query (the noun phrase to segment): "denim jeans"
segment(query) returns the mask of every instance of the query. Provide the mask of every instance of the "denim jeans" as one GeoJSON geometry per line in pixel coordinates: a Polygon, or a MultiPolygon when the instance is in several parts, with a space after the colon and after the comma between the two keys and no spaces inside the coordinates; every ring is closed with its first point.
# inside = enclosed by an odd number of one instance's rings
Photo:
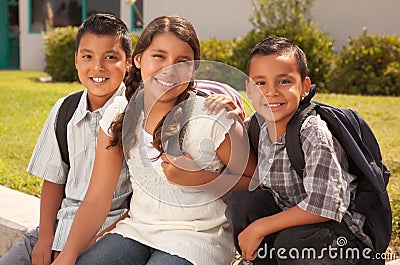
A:
{"type": "Polygon", "coordinates": [[[0,265],[16,265],[14,264],[23,265],[31,265],[32,263],[31,259],[32,251],[38,239],[38,228],[35,229],[24,234],[23,239],[19,242],[12,246],[12,248],[6,253],[4,255],[0,260],[0,265]]]}
{"type": "MultiPolygon", "coordinates": [[[[325,255],[320,255],[323,251],[334,245],[335,240],[341,237],[347,241],[341,253],[345,253],[346,249],[353,248],[359,249],[360,253],[365,246],[360,240],[355,237],[344,222],[340,223],[332,220],[325,222],[288,228],[265,237],[260,246],[259,251],[263,256],[258,258],[251,264],[258,265],[271,264],[288,265],[313,265],[332,264],[339,265],[384,264],[384,260],[357,260],[353,257],[341,259],[337,258],[333,260],[325,251],[325,255]],[[286,250],[285,256],[288,256],[288,251],[295,251],[314,250],[321,258],[288,258],[279,259],[272,250],[286,250]]],[[[259,189],[252,192],[246,190],[242,191],[234,191],[227,195],[224,199],[227,205],[226,214],[228,221],[233,228],[234,242],[239,254],[241,251],[238,242],[238,235],[251,223],[260,218],[278,213],[281,211],[276,205],[272,193],[268,190],[263,190],[259,189]]],[[[337,250],[334,254],[340,251],[336,245],[337,250]]]]}
{"type": "Polygon", "coordinates": [[[127,238],[117,234],[106,234],[95,244],[80,256],[75,265],[87,265],[91,264],[96,265],[145,265],[143,264],[152,265],[190,265],[191,263],[183,258],[173,255],[167,253],[147,246],[134,240],[127,238]]]}

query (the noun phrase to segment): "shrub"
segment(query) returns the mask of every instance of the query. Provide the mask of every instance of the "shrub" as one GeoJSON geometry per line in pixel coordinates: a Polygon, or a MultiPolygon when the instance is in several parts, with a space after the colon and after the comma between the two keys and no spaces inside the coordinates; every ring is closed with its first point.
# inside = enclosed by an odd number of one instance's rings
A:
{"type": "Polygon", "coordinates": [[[216,38],[212,37],[201,41],[201,59],[204,60],[215,61],[222,62],[227,64],[231,64],[233,48],[235,41],[234,39],[230,40],[217,40],[216,38]]]}
{"type": "Polygon", "coordinates": [[[280,36],[288,38],[298,45],[305,53],[307,57],[309,71],[309,75],[313,83],[317,84],[318,91],[327,91],[330,84],[330,78],[333,71],[336,54],[333,50],[334,41],[329,38],[328,34],[318,29],[316,25],[312,24],[308,24],[304,22],[296,25],[285,23],[273,28],[269,28],[262,30],[253,30],[242,38],[238,39],[234,48],[232,61],[234,66],[245,72],[248,56],[252,48],[259,42],[267,37],[276,36],[280,36]]]}
{"type": "MultiPolygon", "coordinates": [[[[53,81],[62,82],[70,82],[79,81],[77,72],[75,66],[75,40],[78,29],[77,27],[68,26],[66,27],[58,27],[47,30],[43,35],[43,40],[45,48],[46,62],[46,66],[45,71],[52,77],[53,81]]],[[[131,33],[132,45],[134,47],[137,41],[137,37],[131,33]]]]}
{"type": "Polygon", "coordinates": [[[235,39],[227,40],[218,40],[214,38],[209,38],[201,41],[201,57],[202,61],[199,68],[197,70],[195,75],[196,79],[208,79],[225,83],[230,85],[237,90],[245,90],[245,85],[246,75],[241,71],[237,69],[233,66],[232,57],[233,48],[235,44],[235,39]]]}
{"type": "Polygon", "coordinates": [[[43,38],[45,49],[46,62],[46,66],[45,70],[48,74],[52,76],[53,81],[64,82],[70,82],[77,81],[78,77],[77,72],[75,68],[74,58],[75,48],[75,37],[77,33],[78,29],[77,27],[67,26],[69,27],[59,27],[47,30],[44,34],[43,38]]]}
{"type": "Polygon", "coordinates": [[[348,45],[343,47],[333,77],[332,92],[352,94],[377,95],[391,95],[400,96],[400,39],[395,35],[391,36],[385,35],[368,35],[365,28],[363,34],[356,38],[350,38],[348,45]]]}

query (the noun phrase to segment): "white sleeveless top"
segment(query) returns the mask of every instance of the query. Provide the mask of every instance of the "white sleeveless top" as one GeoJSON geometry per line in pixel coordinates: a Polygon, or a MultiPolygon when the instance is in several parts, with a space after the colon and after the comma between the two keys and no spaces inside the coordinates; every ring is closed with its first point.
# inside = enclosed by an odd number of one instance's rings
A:
{"type": "MultiPolygon", "coordinates": [[[[157,150],[151,146],[152,136],[146,132],[141,126],[137,126],[136,132],[139,137],[139,144],[130,150],[130,158],[127,162],[131,176],[133,192],[130,207],[129,217],[119,222],[112,232],[133,239],[151,247],[186,259],[194,264],[204,265],[215,264],[230,264],[234,253],[233,237],[225,216],[226,205],[221,198],[214,198],[214,195],[193,188],[180,186],[172,183],[166,179],[161,167],[161,158],[152,163],[149,159],[155,157],[159,154],[157,150]]],[[[219,172],[223,169],[223,164],[216,155],[216,150],[223,141],[234,121],[226,118],[226,110],[221,111],[216,115],[211,116],[202,110],[205,98],[196,97],[191,116],[182,144],[182,150],[190,154],[200,167],[208,171],[219,172]]],[[[103,130],[107,133],[110,123],[125,109],[127,102],[124,97],[118,97],[107,110],[100,123],[103,130]]],[[[143,111],[139,124],[143,124],[143,111]]]]}

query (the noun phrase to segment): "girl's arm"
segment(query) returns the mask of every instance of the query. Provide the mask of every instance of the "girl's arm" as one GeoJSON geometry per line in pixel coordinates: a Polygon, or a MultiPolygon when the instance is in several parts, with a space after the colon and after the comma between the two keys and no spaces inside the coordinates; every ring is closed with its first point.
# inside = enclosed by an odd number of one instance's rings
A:
{"type": "Polygon", "coordinates": [[[242,253],[242,257],[247,260],[254,260],[256,257],[258,247],[264,238],[266,236],[284,229],[291,227],[324,222],[330,220],[329,218],[322,217],[303,210],[297,206],[296,206],[276,214],[258,219],[252,223],[238,235],[238,242],[242,253]]]}
{"type": "Polygon", "coordinates": [[[99,130],[95,159],[91,178],[88,190],[84,199],[76,214],[73,224],[64,248],[53,264],[72,265],[83,251],[87,248],[91,240],[96,234],[105,220],[110,209],[113,195],[119,176],[123,161],[123,156],[118,147],[107,148],[110,143],[110,138],[101,130],[99,130]]]}
{"type": "Polygon", "coordinates": [[[249,187],[249,183],[251,178],[254,174],[257,165],[256,156],[249,146],[247,134],[242,125],[236,121],[231,127],[224,140],[217,149],[217,155],[226,166],[230,173],[229,175],[202,170],[196,165],[189,155],[186,157],[172,157],[164,154],[160,157],[163,159],[162,167],[168,180],[176,184],[186,186],[194,186],[197,188],[222,195],[233,189],[245,189],[249,187]]]}
{"type": "Polygon", "coordinates": [[[129,210],[128,210],[116,221],[110,225],[108,226],[99,233],[93,238],[92,239],[88,245],[88,247],[90,247],[94,244],[96,243],[97,239],[102,237],[105,234],[115,228],[118,222],[125,219],[125,218],[129,216],[129,210]]]}

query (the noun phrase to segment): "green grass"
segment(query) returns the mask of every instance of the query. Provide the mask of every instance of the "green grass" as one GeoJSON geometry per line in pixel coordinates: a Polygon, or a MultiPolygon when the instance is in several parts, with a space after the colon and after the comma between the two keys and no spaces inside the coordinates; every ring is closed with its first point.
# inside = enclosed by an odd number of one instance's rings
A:
{"type": "Polygon", "coordinates": [[[37,78],[46,74],[39,72],[17,71],[0,71],[0,132],[2,143],[2,148],[0,148],[0,184],[32,195],[39,196],[40,192],[41,180],[35,176],[29,175],[26,171],[32,151],[49,112],[57,99],[81,88],[81,84],[57,83],[41,83],[37,82],[37,78]]]}
{"type": "MultiPolygon", "coordinates": [[[[0,184],[39,197],[42,180],[25,172],[32,152],[43,125],[51,108],[57,99],[74,91],[82,89],[81,85],[77,83],[37,83],[37,78],[46,74],[42,72],[16,71],[0,71],[0,133],[2,141],[2,148],[0,148],[0,184]]],[[[371,126],[380,144],[384,162],[390,169],[392,173],[388,188],[389,194],[391,200],[394,218],[393,228],[394,234],[392,241],[394,245],[400,245],[400,176],[400,97],[385,97],[357,96],[326,94],[318,94],[314,99],[340,107],[350,107],[358,111],[371,126]]],[[[249,105],[245,104],[249,114],[249,105]]]]}

